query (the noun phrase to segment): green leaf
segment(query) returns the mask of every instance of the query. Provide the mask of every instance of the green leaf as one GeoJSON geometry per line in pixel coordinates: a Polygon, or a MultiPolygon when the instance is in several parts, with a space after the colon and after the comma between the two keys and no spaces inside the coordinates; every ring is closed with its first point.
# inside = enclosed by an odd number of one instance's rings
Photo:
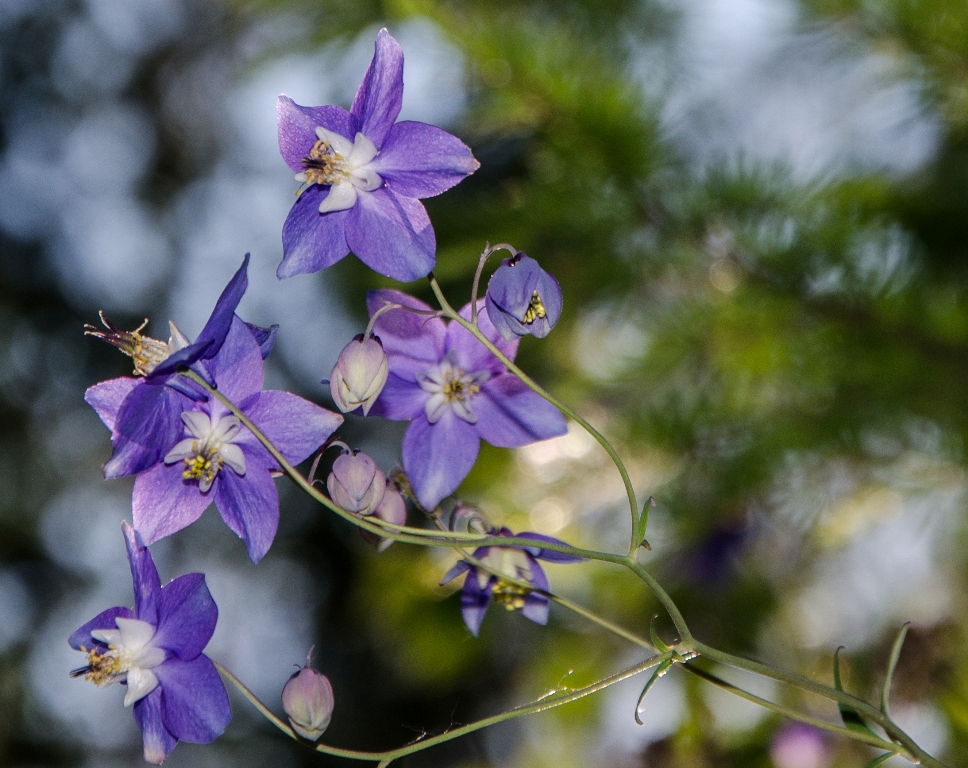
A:
{"type": "Polygon", "coordinates": [[[661,663],[657,668],[645,686],[637,702],[634,713],[634,717],[637,724],[644,725],[639,715],[639,709],[646,695],[656,681],[667,673],[675,663],[670,659],[661,663]]]}
{"type": "Polygon", "coordinates": [[[870,762],[864,768],[876,768],[887,760],[895,755],[895,753],[888,752],[876,757],[870,762]]]}
{"type": "Polygon", "coordinates": [[[662,653],[666,652],[672,649],[672,647],[666,644],[658,635],[655,627],[655,623],[658,616],[654,615],[650,624],[650,633],[651,641],[656,650],[662,653]]]}
{"type": "MultiPolygon", "coordinates": [[[[847,728],[869,734],[876,737],[878,736],[866,725],[857,711],[848,705],[838,701],[838,707],[844,724],[847,728]]],[[[839,658],[839,653],[845,648],[842,646],[835,651],[833,662],[833,667],[834,685],[837,691],[844,692],[841,680],[839,658]]]]}
{"type": "Polygon", "coordinates": [[[887,672],[882,689],[881,702],[881,710],[885,716],[889,716],[888,710],[890,689],[894,672],[899,659],[904,641],[911,622],[906,622],[900,630],[892,648],[888,663],[887,672]]]}
{"type": "Polygon", "coordinates": [[[641,512],[638,518],[636,528],[636,541],[640,542],[638,546],[642,546],[651,552],[651,547],[645,539],[647,528],[650,508],[654,508],[656,504],[654,497],[650,497],[644,504],[641,512]]]}

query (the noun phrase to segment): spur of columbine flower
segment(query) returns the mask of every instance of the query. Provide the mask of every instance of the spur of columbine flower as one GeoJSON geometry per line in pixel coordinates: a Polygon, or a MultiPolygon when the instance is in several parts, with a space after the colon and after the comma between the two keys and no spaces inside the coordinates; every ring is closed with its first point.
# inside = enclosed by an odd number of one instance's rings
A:
{"type": "Polygon", "coordinates": [[[317,271],[337,262],[351,251],[376,272],[400,281],[411,281],[426,275],[434,268],[436,243],[429,217],[419,199],[435,196],[452,187],[480,166],[467,147],[457,138],[436,127],[413,121],[395,122],[403,101],[403,51],[385,28],[377,36],[374,55],[349,112],[337,106],[304,107],[281,95],[277,106],[280,153],[304,186],[283,227],[283,259],[276,274],[281,278],[317,271]]]}
{"type": "MultiPolygon", "coordinates": [[[[216,398],[198,402],[182,397],[176,404],[179,429],[175,435],[149,421],[143,425],[139,443],[155,448],[160,459],[137,474],[132,502],[134,526],[149,544],[192,524],[213,501],[227,525],[245,541],[249,557],[257,563],[270,547],[278,525],[279,501],[272,475],[278,471],[278,463],[249,429],[216,398]]],[[[342,417],[289,393],[278,391],[262,391],[263,363],[258,341],[243,321],[235,318],[218,354],[206,363],[219,391],[269,438],[288,463],[300,463],[322,444],[342,422],[342,417]]],[[[106,382],[96,398],[88,398],[107,427],[115,431],[114,419],[123,390],[106,382]]]]}
{"type": "MultiPolygon", "coordinates": [[[[389,373],[383,391],[369,413],[396,420],[412,420],[403,440],[403,467],[420,504],[429,511],[455,490],[475,464],[481,438],[498,447],[518,447],[566,433],[566,423],[560,412],[510,373],[502,362],[463,327],[434,316],[428,305],[396,290],[370,291],[367,301],[371,316],[388,302],[405,307],[387,311],[377,319],[373,329],[379,334],[389,360],[389,373]],[[406,311],[406,306],[423,314],[406,311]]],[[[519,342],[504,340],[492,324],[482,300],[478,302],[478,324],[482,333],[513,361],[519,342]]],[[[461,316],[470,319],[470,303],[461,310],[461,316]]]]}
{"type": "Polygon", "coordinates": [[[519,610],[528,619],[542,625],[547,623],[549,612],[549,582],[538,560],[560,563],[579,563],[583,558],[545,549],[540,544],[552,544],[567,545],[563,541],[533,532],[514,534],[506,528],[488,530],[489,535],[524,538],[535,541],[535,546],[512,545],[479,547],[473,554],[473,558],[506,577],[529,584],[530,589],[511,582],[472,563],[460,561],[442,577],[441,584],[445,584],[460,575],[466,573],[460,599],[463,618],[470,632],[476,637],[488,607],[493,600],[503,605],[508,611],[519,610]]]}
{"type": "MultiPolygon", "coordinates": [[[[104,466],[104,476],[109,479],[139,472],[162,460],[165,451],[164,444],[175,439],[182,431],[180,413],[187,401],[205,399],[205,395],[178,374],[179,368],[190,368],[210,380],[206,363],[220,351],[235,315],[235,311],[247,287],[247,268],[250,257],[247,253],[242,264],[221,294],[209,319],[196,340],[191,342],[171,323],[168,343],[145,336],[140,333],[144,325],[133,331],[121,331],[102,318],[106,331],[86,325],[85,333],[110,343],[133,359],[136,378],[125,377],[103,382],[86,390],[85,399],[104,419],[105,412],[110,411],[113,451],[111,458],[104,466]],[[150,434],[151,442],[145,442],[145,437],[150,434]]],[[[273,347],[276,327],[265,329],[246,324],[265,357],[273,347]]]]}
{"type": "Polygon", "coordinates": [[[182,575],[163,587],[150,554],[133,527],[122,523],[134,586],[135,610],[124,607],[109,608],[71,634],[69,642],[72,647],[87,654],[87,665],[70,673],[74,677],[83,677],[101,687],[117,682],[127,686],[124,706],[132,706],[135,719],[142,733],[145,761],[160,765],[178,742],[210,743],[224,731],[231,717],[229,701],[221,679],[211,660],[202,653],[214,632],[218,611],[201,573],[182,575]]]}

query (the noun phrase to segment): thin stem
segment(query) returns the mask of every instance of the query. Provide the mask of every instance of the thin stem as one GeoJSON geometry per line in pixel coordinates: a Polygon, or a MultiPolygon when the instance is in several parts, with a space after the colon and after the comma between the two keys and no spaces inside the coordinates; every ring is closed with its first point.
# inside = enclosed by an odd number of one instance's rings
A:
{"type": "Polygon", "coordinates": [[[473,280],[471,298],[471,319],[472,323],[477,324],[477,300],[480,280],[485,263],[491,254],[502,249],[509,251],[513,255],[517,254],[517,250],[511,245],[502,243],[491,247],[489,243],[486,243],[486,247],[480,258],[473,280]]]}
{"type": "Polygon", "coordinates": [[[546,391],[512,361],[489,339],[481,331],[476,324],[465,319],[448,303],[432,273],[429,277],[431,286],[442,309],[449,318],[463,327],[474,336],[517,377],[533,391],[581,426],[601,445],[611,458],[622,478],[628,498],[632,522],[630,554],[635,552],[641,543],[635,540],[639,517],[636,496],[628,471],[618,454],[607,439],[587,421],[568,406],[546,391]]]}
{"type": "Polygon", "coordinates": [[[737,696],[778,714],[848,738],[854,739],[908,758],[912,757],[906,750],[891,742],[870,734],[835,725],[757,696],[722,679],[713,674],[691,664],[687,663],[680,666],[690,673],[737,696]]]}
{"type": "MultiPolygon", "coordinates": [[[[609,676],[582,688],[566,692],[556,691],[531,703],[500,713],[393,750],[373,752],[343,749],[320,744],[313,745],[316,751],[334,756],[357,760],[377,762],[381,765],[388,765],[398,759],[495,724],[519,717],[544,711],[573,702],[627,679],[665,661],[671,656],[671,651],[650,658],[639,664],[609,676]]],[[[298,741],[303,741],[286,722],[277,716],[264,704],[232,673],[218,662],[213,662],[220,673],[234,685],[256,708],[265,717],[282,732],[298,741]]]]}
{"type": "Polygon", "coordinates": [[[635,561],[633,557],[623,558],[622,564],[640,578],[646,585],[667,612],[673,622],[679,635],[679,646],[684,650],[693,650],[698,651],[694,638],[682,614],[672,598],[658,582],[642,565],[635,561]]]}

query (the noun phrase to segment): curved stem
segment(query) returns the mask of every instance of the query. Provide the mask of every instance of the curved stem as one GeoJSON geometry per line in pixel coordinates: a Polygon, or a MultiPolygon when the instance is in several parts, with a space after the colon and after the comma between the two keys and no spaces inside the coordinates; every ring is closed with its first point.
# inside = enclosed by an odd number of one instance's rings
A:
{"type": "Polygon", "coordinates": [[[492,246],[487,242],[485,249],[481,256],[473,279],[471,297],[471,320],[476,326],[478,313],[477,306],[477,300],[479,289],[480,280],[484,266],[490,255],[499,250],[506,250],[514,255],[518,252],[513,246],[503,243],[492,246]]]}
{"type": "MultiPolygon", "coordinates": [[[[387,765],[400,758],[498,723],[519,717],[544,711],[576,701],[656,666],[669,658],[672,651],[650,658],[639,664],[609,676],[582,688],[565,692],[556,691],[535,701],[445,732],[434,737],[426,738],[396,749],[376,752],[343,749],[320,744],[312,745],[316,751],[334,756],[357,760],[377,762],[381,765],[387,765]]],[[[263,703],[232,673],[218,662],[213,662],[221,674],[227,679],[255,706],[257,710],[282,732],[298,741],[303,741],[286,722],[277,716],[263,703]]]]}
{"type": "Polygon", "coordinates": [[[474,336],[517,377],[534,392],[553,405],[561,412],[582,426],[607,452],[621,475],[629,502],[632,524],[630,554],[635,552],[641,542],[635,540],[638,528],[639,514],[635,492],[628,471],[618,454],[607,439],[587,421],[568,406],[546,391],[512,361],[489,339],[483,334],[476,324],[465,319],[447,302],[433,274],[428,276],[433,290],[440,305],[446,316],[463,327],[474,336]]]}

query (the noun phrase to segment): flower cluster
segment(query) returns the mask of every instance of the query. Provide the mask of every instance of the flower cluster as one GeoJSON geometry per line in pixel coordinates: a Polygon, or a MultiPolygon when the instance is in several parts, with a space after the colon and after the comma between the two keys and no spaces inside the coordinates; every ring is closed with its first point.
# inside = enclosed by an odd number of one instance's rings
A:
{"type": "MultiPolygon", "coordinates": [[[[522,335],[545,336],[559,319],[562,298],[557,282],[526,255],[518,253],[497,267],[484,299],[475,299],[449,321],[418,299],[396,290],[372,291],[367,298],[371,324],[343,348],[327,383],[340,412],[410,421],[402,445],[402,467],[386,475],[369,456],[331,438],[344,417],[286,391],[263,391],[264,361],[272,350],[278,326],[262,328],[246,323],[235,313],[248,285],[249,254],[224,289],[201,333],[192,341],[171,322],[168,342],[113,327],[102,315],[105,330],[88,327],[86,332],[111,344],[132,358],[135,374],[97,383],[84,396],[110,432],[113,451],[103,470],[107,479],[133,475],[132,524],[122,524],[134,581],[135,607],[105,610],[70,636],[70,645],[86,654],[86,665],[74,672],[100,686],[120,682],[143,735],[145,759],[160,764],[179,741],[210,742],[225,729],[231,711],[217,668],[202,652],[213,633],[218,611],[201,574],[185,575],[162,587],[147,546],[190,525],[213,503],[229,528],[241,538],[253,563],[265,557],[276,534],[280,512],[274,478],[328,445],[344,446],[325,483],[330,506],[366,521],[360,531],[381,552],[408,520],[405,494],[434,516],[442,499],[454,493],[475,464],[481,440],[510,449],[565,433],[566,425],[560,412],[509,370],[522,335]]],[[[334,106],[302,107],[283,95],[278,102],[279,150],[303,186],[283,228],[282,278],[325,268],[352,252],[378,273],[405,282],[428,274],[435,264],[435,235],[420,200],[444,192],[479,167],[467,146],[441,129],[418,122],[396,122],[402,105],[403,53],[384,29],[377,36],[375,53],[350,110],[334,106]]],[[[560,541],[528,532],[520,536],[535,544],[482,547],[447,573],[445,580],[467,573],[460,602],[467,626],[475,636],[492,599],[543,625],[548,618],[548,580],[537,561],[574,562],[577,558],[545,549],[560,541]]],[[[295,734],[316,741],[329,724],[335,700],[327,677],[306,665],[298,670],[283,688],[282,702],[295,734]]],[[[487,527],[480,532],[509,538],[509,530],[487,527]]],[[[316,480],[300,481],[313,494],[316,480]]]]}

